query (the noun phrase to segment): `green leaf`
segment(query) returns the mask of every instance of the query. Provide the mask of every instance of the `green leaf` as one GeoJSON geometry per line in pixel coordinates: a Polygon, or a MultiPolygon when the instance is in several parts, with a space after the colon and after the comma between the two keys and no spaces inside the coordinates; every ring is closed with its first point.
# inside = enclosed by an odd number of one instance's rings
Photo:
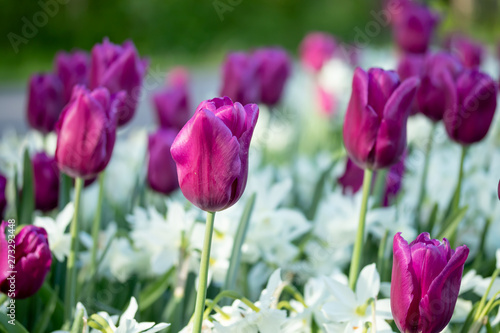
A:
{"type": "Polygon", "coordinates": [[[58,293],[51,288],[48,283],[44,283],[38,292],[38,294],[46,304],[50,303],[53,299],[55,294],[55,309],[52,313],[50,322],[55,326],[58,327],[62,326],[64,320],[63,316],[64,310],[63,302],[57,297],[58,293]]]}
{"type": "Polygon", "coordinates": [[[12,320],[8,315],[4,313],[0,313],[0,328],[3,332],[10,333],[29,333],[18,321],[14,319],[14,324],[11,324],[12,320]]]}
{"type": "MultiPolygon", "coordinates": [[[[51,293],[50,298],[47,303],[47,299],[44,299],[45,303],[45,308],[32,333],[41,333],[45,332],[56,307],[58,302],[58,294],[59,286],[56,286],[54,291],[50,291],[51,293]]],[[[62,310],[62,305],[61,308],[62,310]]]]}
{"type": "Polygon", "coordinates": [[[432,233],[433,228],[434,230],[435,223],[437,219],[438,209],[439,207],[437,201],[433,206],[433,208],[429,217],[427,224],[426,223],[427,228],[426,232],[432,233]]]}
{"type": "Polygon", "coordinates": [[[474,320],[474,316],[479,306],[479,302],[476,302],[469,313],[462,327],[461,333],[468,333],[471,326],[474,320]]]}
{"type": "Polygon", "coordinates": [[[24,225],[31,224],[34,208],[34,193],[33,170],[28,149],[26,148],[24,152],[23,169],[23,186],[20,200],[19,215],[19,224],[24,225]]]}
{"type": "Polygon", "coordinates": [[[459,208],[457,212],[453,214],[442,224],[442,228],[438,235],[437,239],[448,238],[452,238],[456,231],[459,224],[462,220],[467,212],[468,206],[464,206],[466,207],[459,208]]]}
{"type": "Polygon", "coordinates": [[[169,285],[169,281],[171,276],[174,271],[173,267],[164,274],[164,275],[154,282],[146,287],[139,295],[139,310],[143,311],[153,304],[157,300],[164,294],[167,289],[169,285]]]}

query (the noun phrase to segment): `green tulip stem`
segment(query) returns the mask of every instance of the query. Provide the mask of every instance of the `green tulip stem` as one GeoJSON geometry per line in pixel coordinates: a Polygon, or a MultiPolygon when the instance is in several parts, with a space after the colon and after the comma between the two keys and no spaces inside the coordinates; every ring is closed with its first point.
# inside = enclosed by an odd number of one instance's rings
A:
{"type": "Polygon", "coordinates": [[[362,250],[364,241],[364,234],[365,224],[368,202],[373,174],[373,171],[369,169],[365,169],[364,173],[363,188],[361,208],[360,213],[357,234],[354,246],[353,255],[350,267],[349,276],[349,285],[352,290],[354,290],[358,276],[362,254],[362,250]]]}
{"type": "MultiPolygon", "coordinates": [[[[421,229],[421,223],[420,219],[423,201],[425,197],[425,188],[427,180],[429,166],[430,160],[430,154],[435,133],[436,127],[436,123],[433,123],[431,129],[426,147],[424,161],[424,166],[423,171],[422,178],[419,191],[418,202],[416,207],[416,211],[415,222],[416,228],[419,232],[421,229]]],[[[427,230],[430,232],[432,230],[427,230]]]]}
{"type": "Polygon", "coordinates": [[[200,269],[198,279],[198,289],[196,299],[195,311],[194,314],[193,333],[201,333],[203,318],[206,295],[207,287],[208,273],[210,254],[213,230],[214,226],[215,212],[207,212],[207,217],[206,221],[204,241],[201,256],[200,269]]]}
{"type": "Polygon", "coordinates": [[[462,146],[460,165],[458,179],[455,195],[454,194],[453,200],[452,213],[457,211],[459,206],[460,200],[461,187],[462,183],[463,175],[464,162],[466,154],[467,148],[466,146],[462,146]]]}
{"type": "Polygon", "coordinates": [[[103,197],[104,187],[104,172],[101,172],[98,177],[99,189],[98,200],[95,215],[92,227],[92,237],[93,241],[92,245],[91,254],[90,278],[91,280],[90,291],[89,295],[92,296],[93,290],[93,286],[96,278],[95,277],[97,273],[97,254],[99,239],[99,234],[101,222],[102,208],[103,197]]]}
{"type": "Polygon", "coordinates": [[[65,318],[68,323],[71,319],[73,310],[76,304],[76,279],[77,275],[76,268],[76,260],[78,244],[78,218],[81,195],[84,180],[81,178],[75,178],[75,189],[74,212],[73,219],[70,227],[71,243],[70,252],[67,261],[66,286],[65,291],[65,318]]]}

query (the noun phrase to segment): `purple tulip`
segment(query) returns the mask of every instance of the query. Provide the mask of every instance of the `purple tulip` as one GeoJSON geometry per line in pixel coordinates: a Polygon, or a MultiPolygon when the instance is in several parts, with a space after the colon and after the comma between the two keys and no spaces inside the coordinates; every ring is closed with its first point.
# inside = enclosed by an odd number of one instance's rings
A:
{"type": "Polygon", "coordinates": [[[358,67],[354,73],[351,96],[344,121],[343,132],[344,143],[349,156],[359,167],[374,169],[384,168],[397,163],[406,147],[406,125],[412,101],[419,82],[418,78],[410,78],[400,83],[398,76],[394,71],[387,71],[373,67],[367,72],[358,67]]]}
{"type": "Polygon", "coordinates": [[[64,106],[63,86],[59,78],[53,74],[35,74],[30,78],[29,85],[27,112],[28,121],[31,127],[45,134],[49,133],[55,129],[55,125],[64,106]]]}
{"type": "Polygon", "coordinates": [[[396,324],[402,333],[437,333],[442,331],[451,319],[458,296],[464,265],[470,250],[464,245],[452,250],[447,239],[442,242],[435,239],[430,239],[429,233],[422,233],[410,244],[402,238],[401,233],[397,233],[394,238],[393,247],[393,264],[391,284],[391,309],[396,324]]]}
{"type": "Polygon", "coordinates": [[[482,62],[485,50],[482,44],[465,36],[458,34],[454,34],[448,38],[445,46],[452,52],[456,54],[466,68],[473,69],[479,68],[482,62]]]}
{"type": "Polygon", "coordinates": [[[364,176],[364,172],[362,168],[358,167],[350,158],[346,158],[346,165],[344,173],[341,177],[339,177],[337,181],[343,188],[342,192],[344,195],[348,194],[354,194],[358,192],[361,188],[363,183],[364,176]]]}
{"type": "Polygon", "coordinates": [[[244,106],[237,102],[233,103],[230,98],[225,97],[204,101],[198,106],[194,115],[181,130],[172,145],[171,152],[173,158],[177,165],[177,170],[180,187],[185,197],[195,205],[203,210],[213,212],[223,210],[233,205],[241,196],[245,188],[248,174],[248,155],[251,138],[257,121],[259,110],[257,104],[248,104],[244,106]]]}
{"type": "Polygon", "coordinates": [[[333,36],[322,32],[311,32],[305,37],[301,43],[299,52],[302,64],[309,70],[315,73],[319,72],[325,63],[332,58],[337,47],[337,44],[333,36]]]}
{"type": "Polygon", "coordinates": [[[498,197],[500,201],[500,182],[499,180],[498,189],[498,197]]]}
{"type": "Polygon", "coordinates": [[[405,1],[401,6],[401,11],[395,18],[393,25],[393,32],[395,41],[402,51],[410,53],[424,53],[427,51],[435,29],[439,21],[439,17],[435,13],[425,6],[420,5],[410,2],[405,1]]]}
{"type": "Polygon", "coordinates": [[[190,117],[189,98],[187,88],[188,87],[179,85],[180,86],[170,86],[153,95],[153,100],[155,107],[158,121],[161,127],[167,129],[173,128],[179,130],[183,127],[190,117]]]}
{"type": "Polygon", "coordinates": [[[444,121],[447,133],[451,139],[463,145],[468,145],[482,140],[486,135],[492,122],[496,108],[497,102],[497,85],[493,79],[487,75],[477,70],[465,70],[458,78],[456,84],[457,93],[456,100],[452,107],[447,110],[444,116],[444,121]]]}
{"type": "Polygon", "coordinates": [[[132,41],[127,41],[122,45],[114,45],[106,37],[101,44],[96,44],[91,50],[90,88],[104,87],[108,89],[111,94],[115,94],[121,91],[126,91],[126,98],[121,100],[117,107],[118,112],[117,117],[119,127],[130,121],[134,114],[140,97],[140,91],[143,79],[148,67],[148,61],[140,58],[132,41]]]}
{"type": "Polygon", "coordinates": [[[421,78],[421,83],[416,95],[416,99],[420,113],[422,113],[434,122],[442,120],[446,110],[452,108],[456,98],[456,92],[455,81],[463,70],[461,63],[455,56],[444,52],[440,52],[426,57],[424,68],[424,73],[421,78]]]}
{"type": "Polygon", "coordinates": [[[223,85],[221,95],[230,97],[231,99],[244,105],[251,103],[255,103],[259,102],[259,94],[260,90],[257,64],[254,60],[252,56],[242,52],[234,52],[228,54],[222,67],[223,85]]]}
{"type": "Polygon", "coordinates": [[[1,223],[0,230],[0,254],[2,258],[0,262],[0,291],[4,293],[10,298],[21,299],[29,297],[36,293],[41,287],[50,268],[52,260],[52,256],[49,247],[47,234],[45,229],[31,225],[23,227],[17,235],[13,238],[6,239],[5,228],[9,228],[8,233],[10,237],[10,229],[5,221],[1,223]],[[10,250],[15,248],[15,257],[12,261],[7,259],[10,250]]]}
{"type": "Polygon", "coordinates": [[[383,207],[387,207],[391,205],[394,201],[401,190],[403,177],[405,170],[405,164],[407,152],[405,151],[398,162],[389,168],[386,178],[384,197],[382,204],[383,207]]]}
{"type": "Polygon", "coordinates": [[[73,88],[77,83],[88,87],[89,81],[89,72],[90,58],[88,53],[83,51],[75,51],[71,53],[62,52],[58,52],[55,58],[55,63],[56,73],[60,79],[63,85],[64,95],[64,104],[66,104],[70,101],[73,88]]]}
{"type": "Polygon", "coordinates": [[[105,168],[110,160],[116,137],[116,105],[120,102],[117,99],[124,98],[124,93],[117,94],[116,99],[111,99],[107,88],[97,88],[91,92],[82,86],[77,85],[74,89],[71,101],[65,108],[57,124],[57,131],[58,135],[56,152],[55,156],[60,170],[72,177],[80,177],[86,179],[94,177],[105,168]]]}
{"type": "Polygon", "coordinates": [[[0,173],[0,219],[2,219],[4,217],[5,209],[7,205],[6,195],[7,179],[5,176],[0,173]]]}
{"type": "MultiPolygon", "coordinates": [[[[404,54],[398,63],[397,72],[402,82],[403,81],[411,77],[416,77],[421,78],[424,72],[425,56],[420,54],[404,54]]],[[[419,112],[418,104],[416,99],[414,99],[412,104],[411,111],[411,116],[419,112]]]]}
{"type": "Polygon", "coordinates": [[[286,82],[291,72],[291,61],[286,51],[281,48],[265,48],[256,50],[253,54],[253,58],[257,64],[257,68],[260,84],[260,102],[273,106],[279,102],[286,82]]]}
{"type": "Polygon", "coordinates": [[[167,76],[166,81],[166,85],[169,86],[180,86],[187,87],[189,83],[189,72],[186,68],[179,66],[172,69],[167,76]]]}
{"type": "Polygon", "coordinates": [[[33,174],[34,180],[35,204],[35,208],[45,212],[45,211],[49,211],[57,207],[58,203],[59,185],[59,172],[56,161],[54,157],[49,157],[45,152],[39,152],[32,157],[33,174]]]}
{"type": "Polygon", "coordinates": [[[147,178],[149,186],[156,191],[168,195],[179,187],[176,166],[170,151],[172,144],[178,132],[176,130],[168,129],[159,129],[158,131],[150,135],[148,145],[149,157],[147,178]]]}

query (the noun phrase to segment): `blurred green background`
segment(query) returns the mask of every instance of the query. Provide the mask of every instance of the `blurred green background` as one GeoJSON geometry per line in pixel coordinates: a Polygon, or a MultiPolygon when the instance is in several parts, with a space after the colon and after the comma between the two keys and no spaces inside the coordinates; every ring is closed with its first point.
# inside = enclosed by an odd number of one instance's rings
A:
{"type": "MultiPolygon", "coordinates": [[[[4,36],[0,45],[0,81],[25,80],[32,71],[50,70],[53,56],[60,49],[69,50],[76,48],[88,50],[106,35],[117,44],[130,37],[138,47],[140,54],[150,56],[153,62],[166,64],[201,65],[211,63],[216,64],[221,61],[225,52],[232,49],[245,49],[265,45],[280,45],[295,53],[301,40],[309,30],[322,30],[332,33],[342,41],[349,42],[356,36],[355,27],[363,28],[366,23],[373,20],[371,11],[379,11],[382,7],[382,0],[1,0],[0,27],[4,36]],[[41,24],[34,36],[21,42],[16,53],[9,40],[12,33],[22,37],[22,30],[27,21],[32,23],[36,19],[43,23],[43,17],[36,13],[44,11],[43,7],[52,4],[52,10],[46,24],[41,24]]],[[[497,19],[500,15],[499,0],[436,0],[429,3],[442,13],[444,18],[440,33],[451,30],[464,30],[484,42],[493,43],[500,35],[500,24],[497,19]]],[[[391,41],[390,32],[387,28],[369,43],[375,45],[386,45],[391,41]]]]}

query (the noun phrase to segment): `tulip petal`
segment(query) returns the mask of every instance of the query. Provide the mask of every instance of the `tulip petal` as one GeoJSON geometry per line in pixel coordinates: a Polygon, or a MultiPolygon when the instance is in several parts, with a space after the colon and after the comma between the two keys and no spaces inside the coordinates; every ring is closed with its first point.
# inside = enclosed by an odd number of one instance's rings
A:
{"type": "Polygon", "coordinates": [[[393,265],[391,283],[391,307],[397,327],[403,332],[416,332],[419,316],[419,307],[420,293],[417,287],[418,285],[412,265],[411,251],[407,241],[401,235],[401,233],[397,233],[394,237],[393,248],[393,265]]]}
{"type": "Polygon", "coordinates": [[[230,131],[221,120],[208,110],[202,109],[195,114],[188,122],[179,133],[171,147],[172,158],[176,161],[180,187],[185,197],[201,209],[209,211],[218,211],[227,208],[232,196],[232,192],[236,190],[237,182],[235,182],[240,174],[241,164],[239,156],[240,148],[237,138],[232,135],[230,131]]]}
{"type": "Polygon", "coordinates": [[[431,284],[426,295],[423,295],[419,308],[420,310],[420,321],[419,326],[423,332],[439,332],[443,330],[450,320],[453,313],[459,292],[461,279],[464,265],[470,250],[465,246],[458,247],[448,263],[439,275],[434,280],[431,284]]]}

